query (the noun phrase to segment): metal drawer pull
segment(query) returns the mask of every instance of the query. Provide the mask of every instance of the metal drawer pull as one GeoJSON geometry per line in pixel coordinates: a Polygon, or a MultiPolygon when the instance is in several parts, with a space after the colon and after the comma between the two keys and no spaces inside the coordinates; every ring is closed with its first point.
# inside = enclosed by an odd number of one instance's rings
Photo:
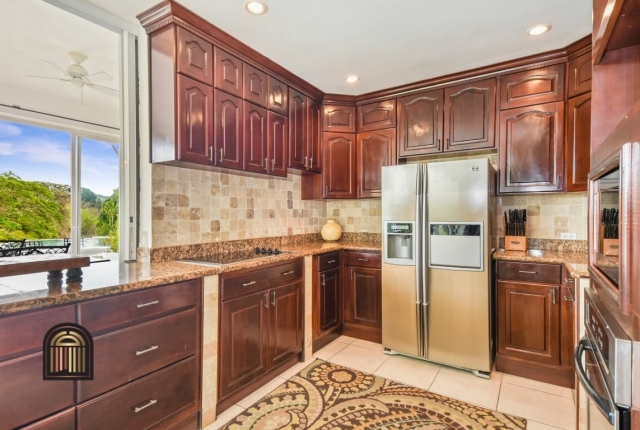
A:
{"type": "Polygon", "coordinates": [[[154,301],[142,304],[138,304],[137,307],[137,308],[141,308],[157,304],[159,304],[159,301],[157,300],[154,301]]]}
{"type": "Polygon", "coordinates": [[[250,282],[241,284],[245,287],[255,284],[256,284],[256,281],[252,281],[250,282]]]}
{"type": "Polygon", "coordinates": [[[295,273],[294,270],[289,270],[291,271],[283,272],[280,274],[284,276],[290,275],[295,273]]]}
{"type": "Polygon", "coordinates": [[[537,274],[537,272],[533,271],[519,270],[519,273],[532,274],[537,274]]]}
{"type": "Polygon", "coordinates": [[[269,307],[269,299],[268,294],[269,296],[268,292],[265,292],[264,295],[264,300],[265,302],[264,307],[267,308],[269,307]]]}
{"type": "Polygon", "coordinates": [[[153,399],[152,399],[147,402],[147,403],[143,405],[138,407],[134,407],[134,413],[137,413],[157,403],[157,400],[153,399]]]}
{"type": "Polygon", "coordinates": [[[272,306],[275,306],[276,304],[276,293],[274,290],[272,293],[272,306]]]}
{"type": "Polygon", "coordinates": [[[573,278],[566,278],[563,280],[567,283],[574,283],[575,281],[575,279],[573,278]]]}
{"type": "Polygon", "coordinates": [[[358,258],[358,261],[366,262],[370,261],[368,259],[358,258]]]}
{"type": "Polygon", "coordinates": [[[326,264],[332,264],[336,262],[336,260],[330,260],[326,262],[328,263],[326,264]]]}
{"type": "Polygon", "coordinates": [[[555,304],[556,304],[556,289],[552,289],[552,303],[555,304]]]}
{"type": "Polygon", "coordinates": [[[321,284],[324,288],[325,284],[325,274],[322,274],[321,277],[321,284]]]}
{"type": "Polygon", "coordinates": [[[569,296],[564,296],[564,300],[566,301],[570,301],[572,302],[576,300],[573,297],[569,296]]]}
{"type": "Polygon", "coordinates": [[[150,352],[159,348],[159,346],[155,345],[141,351],[136,351],[136,356],[142,355],[146,353],[150,352]]]}

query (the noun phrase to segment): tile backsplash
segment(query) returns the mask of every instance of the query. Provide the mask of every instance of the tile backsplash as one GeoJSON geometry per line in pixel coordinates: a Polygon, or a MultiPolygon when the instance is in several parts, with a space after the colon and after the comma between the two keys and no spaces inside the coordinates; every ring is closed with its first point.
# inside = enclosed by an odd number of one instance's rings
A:
{"type": "Polygon", "coordinates": [[[381,233],[381,200],[339,200],[326,202],[326,215],[328,219],[334,219],[341,225],[343,232],[358,232],[381,233]]]}

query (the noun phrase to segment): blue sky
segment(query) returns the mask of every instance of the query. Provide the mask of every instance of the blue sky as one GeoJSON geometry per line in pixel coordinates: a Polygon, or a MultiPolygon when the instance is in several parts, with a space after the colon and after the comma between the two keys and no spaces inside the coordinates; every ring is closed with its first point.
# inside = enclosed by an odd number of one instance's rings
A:
{"type": "MultiPolygon", "coordinates": [[[[43,181],[70,185],[71,177],[70,164],[71,160],[70,145],[70,133],[56,130],[0,120],[0,173],[11,171],[23,179],[33,181],[43,181]]],[[[82,156],[81,177],[82,187],[87,188],[100,195],[110,196],[115,188],[118,188],[119,176],[118,158],[110,144],[82,138],[82,156]]]]}

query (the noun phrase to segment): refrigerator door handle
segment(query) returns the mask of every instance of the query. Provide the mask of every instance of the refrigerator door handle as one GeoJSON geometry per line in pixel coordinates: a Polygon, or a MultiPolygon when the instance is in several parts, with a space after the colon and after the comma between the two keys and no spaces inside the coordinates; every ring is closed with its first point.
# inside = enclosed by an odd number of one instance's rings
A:
{"type": "MultiPolygon", "coordinates": [[[[416,245],[415,252],[415,277],[416,299],[416,326],[418,354],[422,356],[424,347],[423,343],[422,322],[422,306],[421,287],[422,271],[420,255],[421,251],[420,247],[416,245]]],[[[417,240],[420,240],[420,232],[422,228],[420,224],[422,208],[421,181],[421,170],[418,168],[416,179],[416,211],[415,218],[416,222],[415,235],[417,240]]]]}
{"type": "Polygon", "coordinates": [[[420,263],[422,270],[421,278],[422,290],[421,294],[423,306],[422,313],[422,321],[423,325],[422,330],[423,357],[428,358],[428,305],[429,301],[428,290],[428,267],[427,262],[428,252],[427,241],[429,232],[428,219],[428,169],[427,164],[423,165],[422,190],[422,200],[421,207],[422,217],[420,221],[421,226],[420,249],[420,263]]]}

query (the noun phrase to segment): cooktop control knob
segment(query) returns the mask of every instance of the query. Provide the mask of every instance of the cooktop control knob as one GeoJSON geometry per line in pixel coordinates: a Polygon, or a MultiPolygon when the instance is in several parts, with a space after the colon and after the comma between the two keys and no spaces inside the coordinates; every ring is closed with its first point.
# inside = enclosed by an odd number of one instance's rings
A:
{"type": "Polygon", "coordinates": [[[272,255],[273,253],[273,249],[271,248],[270,247],[267,251],[268,255],[272,255]]]}
{"type": "Polygon", "coordinates": [[[277,247],[274,251],[275,256],[276,255],[279,255],[281,252],[277,247]]]}
{"type": "Polygon", "coordinates": [[[261,250],[261,254],[266,254],[267,252],[266,248],[262,248],[261,250]]]}
{"type": "Polygon", "coordinates": [[[254,251],[255,251],[256,254],[260,254],[260,248],[258,247],[256,247],[254,251]]]}

